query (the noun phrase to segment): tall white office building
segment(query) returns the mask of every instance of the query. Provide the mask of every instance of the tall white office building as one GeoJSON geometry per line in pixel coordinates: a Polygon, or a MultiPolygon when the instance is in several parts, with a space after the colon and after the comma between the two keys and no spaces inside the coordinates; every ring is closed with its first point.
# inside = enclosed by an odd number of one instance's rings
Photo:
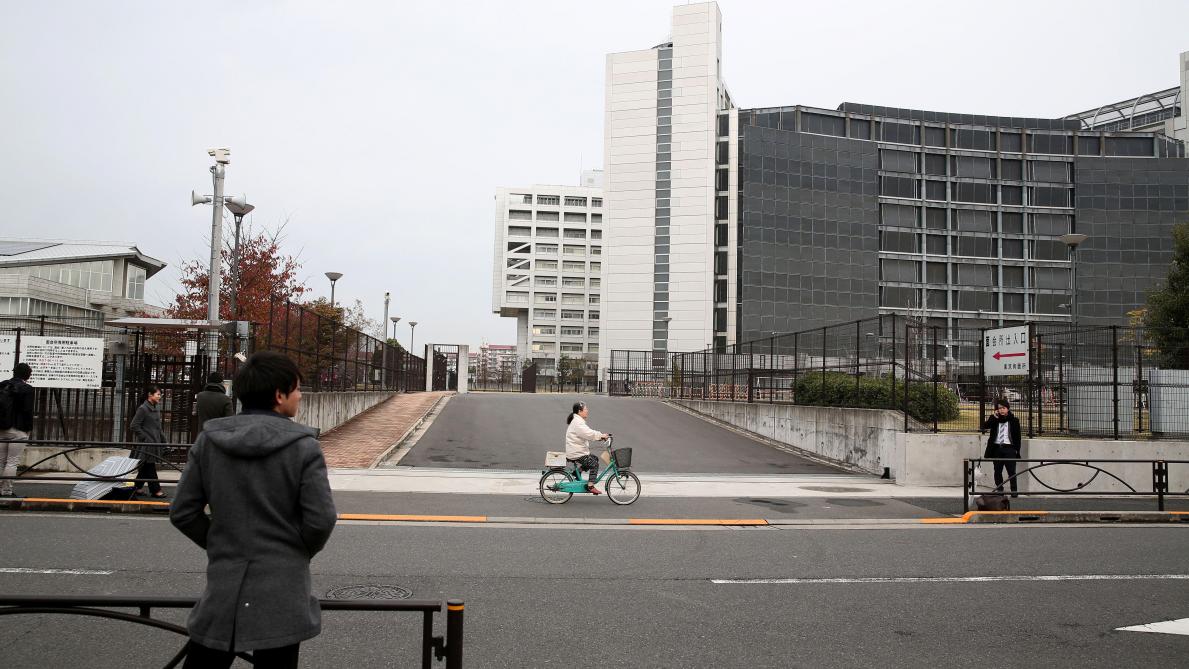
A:
{"type": "Polygon", "coordinates": [[[721,15],[715,2],[674,7],[670,40],[646,50],[612,54],[607,56],[605,110],[605,185],[608,246],[614,248],[606,264],[600,368],[605,370],[611,350],[697,351],[715,342],[715,334],[728,331],[727,322],[715,323],[716,317],[726,318],[727,294],[716,295],[716,277],[731,271],[717,250],[733,243],[724,224],[721,239],[715,228],[716,166],[716,125],[719,111],[733,107],[721,74],[721,15]]]}
{"type": "Polygon", "coordinates": [[[593,385],[597,378],[603,269],[604,208],[601,170],[583,172],[580,186],[538,185],[520,188],[499,188],[496,195],[493,312],[517,319],[517,354],[523,359],[536,361],[541,376],[556,376],[561,358],[581,359],[587,381],[593,385]]]}

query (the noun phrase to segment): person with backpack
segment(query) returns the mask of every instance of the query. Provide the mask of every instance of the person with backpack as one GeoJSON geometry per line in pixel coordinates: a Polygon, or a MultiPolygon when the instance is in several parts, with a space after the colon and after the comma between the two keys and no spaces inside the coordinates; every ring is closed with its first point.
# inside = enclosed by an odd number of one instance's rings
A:
{"type": "MultiPolygon", "coordinates": [[[[34,389],[28,382],[32,375],[31,366],[25,363],[19,363],[15,366],[13,378],[0,384],[0,465],[3,477],[15,476],[33,426],[34,402],[34,389]]],[[[0,479],[0,496],[14,496],[13,479],[0,479]]]]}
{"type": "Polygon", "coordinates": [[[238,652],[251,651],[256,667],[298,667],[300,643],[318,635],[321,629],[320,604],[311,591],[310,561],[326,544],[335,525],[337,515],[316,430],[294,422],[302,399],[300,370],[289,357],[275,352],[259,352],[250,357],[237,373],[233,385],[244,410],[238,415],[210,420],[192,448],[169,513],[172,524],[207,553],[206,589],[189,616],[187,627],[190,639],[185,668],[229,668],[238,652]]]}
{"type": "Polygon", "coordinates": [[[219,372],[211,372],[207,379],[207,384],[202,391],[197,394],[197,419],[199,432],[205,428],[206,422],[212,419],[232,416],[234,412],[231,399],[226,393],[223,386],[224,378],[219,372]]]}
{"type": "MultiPolygon", "coordinates": [[[[132,452],[132,457],[141,459],[141,463],[137,473],[137,479],[148,479],[149,494],[155,498],[166,498],[157,475],[156,462],[165,453],[162,445],[167,443],[163,430],[159,405],[162,395],[161,390],[156,385],[148,385],[145,401],[138,407],[130,425],[134,437],[138,445],[132,452]]],[[[145,481],[137,481],[133,495],[139,495],[145,481]]]]}

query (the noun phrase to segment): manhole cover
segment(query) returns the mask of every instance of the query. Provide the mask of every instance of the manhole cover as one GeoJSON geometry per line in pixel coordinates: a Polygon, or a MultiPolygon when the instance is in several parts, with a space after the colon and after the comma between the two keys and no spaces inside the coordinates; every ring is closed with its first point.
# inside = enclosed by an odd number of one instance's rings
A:
{"type": "Polygon", "coordinates": [[[407,599],[413,594],[410,590],[398,586],[388,585],[353,585],[333,589],[327,592],[326,597],[330,599],[343,600],[372,600],[395,599],[407,599]]]}
{"type": "Polygon", "coordinates": [[[870,492],[870,489],[838,486],[798,486],[803,489],[812,491],[832,493],[868,492],[870,492]]]}

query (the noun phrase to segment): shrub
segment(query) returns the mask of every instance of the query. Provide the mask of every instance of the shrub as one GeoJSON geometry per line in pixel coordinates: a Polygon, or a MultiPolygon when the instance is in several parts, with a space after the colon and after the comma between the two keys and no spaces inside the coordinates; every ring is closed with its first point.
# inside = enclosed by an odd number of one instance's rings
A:
{"type": "MultiPolygon", "coordinates": [[[[829,372],[824,375],[820,373],[810,373],[798,379],[795,390],[797,403],[802,405],[902,410],[904,399],[904,382],[902,378],[896,378],[895,406],[893,406],[892,380],[890,376],[876,377],[859,376],[856,382],[855,376],[839,372],[829,372]]],[[[913,382],[908,389],[908,415],[917,420],[931,423],[934,419],[934,384],[925,382],[913,382]]],[[[954,391],[938,384],[936,400],[936,419],[941,422],[955,420],[960,416],[958,398],[954,391]]]]}

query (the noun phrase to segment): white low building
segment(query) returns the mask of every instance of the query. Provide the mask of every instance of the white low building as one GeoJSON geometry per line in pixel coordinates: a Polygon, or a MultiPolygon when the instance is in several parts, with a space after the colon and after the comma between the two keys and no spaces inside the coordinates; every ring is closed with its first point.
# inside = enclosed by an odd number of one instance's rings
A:
{"type": "Polygon", "coordinates": [[[603,266],[603,211],[601,171],[584,172],[581,186],[540,185],[518,188],[499,188],[496,197],[492,312],[517,319],[517,353],[521,359],[536,361],[541,376],[556,377],[562,357],[582,361],[587,382],[594,383],[597,375],[603,266]]]}
{"type": "Polygon", "coordinates": [[[165,263],[142,253],[133,244],[124,242],[66,241],[16,239],[0,239],[0,316],[19,317],[93,318],[97,320],[139,314],[157,309],[144,302],[146,281],[165,267],[165,263]]]}

